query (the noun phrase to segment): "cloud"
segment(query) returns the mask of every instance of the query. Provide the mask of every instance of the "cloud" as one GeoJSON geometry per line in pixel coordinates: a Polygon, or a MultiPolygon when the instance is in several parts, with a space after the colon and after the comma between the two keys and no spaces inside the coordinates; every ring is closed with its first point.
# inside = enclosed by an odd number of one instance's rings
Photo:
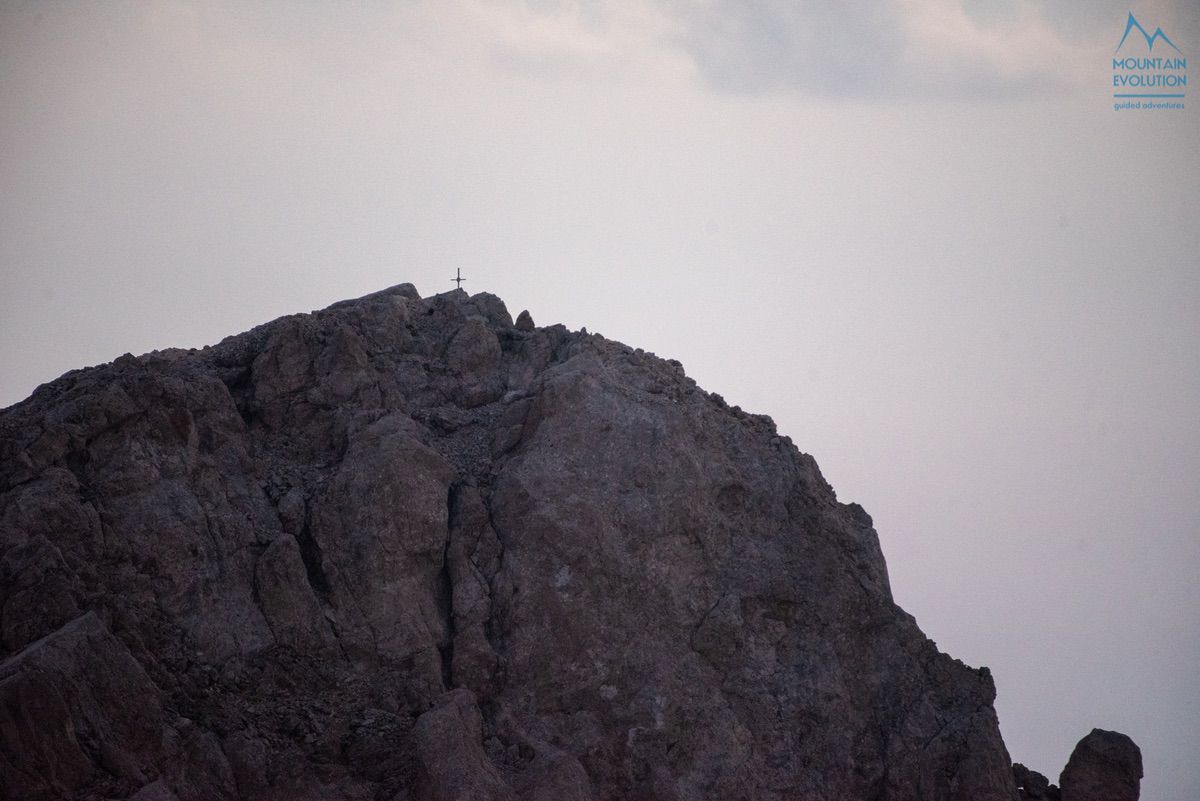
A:
{"type": "Polygon", "coordinates": [[[592,79],[644,76],[652,72],[688,76],[721,93],[752,96],[781,93],[820,98],[899,99],[1028,97],[1086,85],[1101,62],[1113,27],[1124,23],[1123,12],[1094,11],[1081,21],[1052,3],[1035,0],[867,0],[850,6],[834,0],[600,0],[588,4],[569,0],[509,3],[486,0],[454,0],[433,12],[460,36],[475,41],[491,67],[541,78],[592,79]],[[1100,24],[1111,15],[1112,25],[1100,24]]]}
{"type": "Polygon", "coordinates": [[[856,5],[854,13],[847,13],[845,4],[832,0],[818,0],[801,5],[787,0],[747,3],[736,0],[717,0],[701,5],[672,4],[684,30],[679,43],[695,60],[705,80],[721,91],[756,94],[781,89],[795,89],[822,95],[873,95],[887,88],[892,74],[891,67],[901,58],[904,45],[899,9],[890,0],[871,0],[856,5]]]}
{"type": "Polygon", "coordinates": [[[811,2],[716,0],[699,5],[668,2],[683,31],[678,43],[694,59],[704,80],[720,91],[751,94],[785,91],[820,97],[867,98],[1028,95],[1076,86],[1085,80],[1094,39],[1070,39],[1046,18],[1042,4],[1016,0],[985,10],[970,0],[873,0],[851,6],[831,0],[815,0],[811,2]]]}
{"type": "MultiPolygon", "coordinates": [[[[449,32],[460,47],[465,40],[473,43],[469,50],[483,56],[482,68],[555,80],[643,80],[652,76],[691,80],[723,94],[749,96],[790,94],[798,97],[865,100],[1005,99],[1063,95],[1103,83],[1105,62],[1123,28],[1128,10],[1125,0],[1100,0],[1082,5],[1039,0],[863,0],[855,5],[826,0],[451,0],[414,6],[449,32]]],[[[1139,0],[1134,10],[1185,43],[1200,40],[1200,5],[1172,0],[1139,0]]]]}
{"type": "Polygon", "coordinates": [[[688,75],[690,68],[687,56],[666,44],[665,33],[677,23],[653,0],[597,0],[588,3],[575,0],[528,0],[520,3],[491,0],[446,0],[435,3],[420,3],[400,11],[404,27],[409,33],[421,27],[430,32],[431,47],[454,55],[461,67],[551,81],[564,80],[600,81],[660,74],[688,75]],[[461,64],[465,54],[471,64],[461,64]]]}

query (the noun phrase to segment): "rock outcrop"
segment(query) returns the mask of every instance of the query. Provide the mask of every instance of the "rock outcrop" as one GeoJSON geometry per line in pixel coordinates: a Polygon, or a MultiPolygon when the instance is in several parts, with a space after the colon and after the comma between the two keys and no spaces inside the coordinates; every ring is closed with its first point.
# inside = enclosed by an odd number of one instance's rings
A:
{"type": "Polygon", "coordinates": [[[1043,799],[1047,801],[1060,801],[1061,795],[1058,787],[1050,783],[1046,776],[1019,763],[1014,763],[1013,768],[1014,779],[1016,784],[1020,801],[1037,801],[1043,799]]]}
{"type": "Polygon", "coordinates": [[[97,616],[89,612],[36,642],[0,665],[0,762],[5,798],[56,799],[60,792],[94,783],[119,789],[139,787],[162,760],[162,710],[157,689],[121,642],[111,635],[97,616]]]}
{"type": "Polygon", "coordinates": [[[457,291],[424,299],[406,284],[310,314],[285,317],[201,350],[166,350],[69,373],[0,415],[0,752],[3,798],[272,799],[539,799],[1013,801],[1018,792],[994,712],[992,676],[942,654],[894,602],[872,519],[860,506],[840,503],[811,458],[778,433],[769,418],[744,412],[699,389],[678,364],[595,335],[513,321],[498,297],[457,291]]]}
{"type": "Polygon", "coordinates": [[[1060,777],[1061,801],[1138,801],[1143,770],[1141,752],[1137,745],[1127,736],[1118,732],[1094,729],[1078,743],[1060,777]]]}

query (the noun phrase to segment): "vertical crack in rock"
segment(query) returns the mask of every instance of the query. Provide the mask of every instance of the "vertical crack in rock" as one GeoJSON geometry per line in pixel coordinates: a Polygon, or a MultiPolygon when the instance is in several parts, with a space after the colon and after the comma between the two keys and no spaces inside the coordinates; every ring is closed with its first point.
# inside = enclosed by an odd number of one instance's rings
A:
{"type": "Polygon", "coordinates": [[[450,533],[444,567],[448,590],[446,594],[450,624],[451,645],[448,655],[455,686],[468,688],[482,700],[489,700],[502,684],[502,663],[488,636],[488,626],[493,613],[493,596],[487,576],[493,572],[497,541],[489,523],[486,506],[478,486],[459,481],[450,493],[450,533]]]}
{"type": "Polygon", "coordinates": [[[311,508],[305,508],[304,521],[296,537],[300,550],[301,558],[304,564],[307,577],[310,585],[322,601],[328,603],[331,587],[323,566],[322,551],[311,530],[311,508]]]}
{"type": "Polygon", "coordinates": [[[504,622],[498,613],[495,602],[497,595],[497,581],[504,570],[507,553],[507,537],[495,520],[490,494],[481,497],[489,527],[495,534],[498,545],[498,553],[495,569],[489,574],[482,571],[487,584],[488,595],[492,602],[488,615],[483,625],[487,641],[502,661],[506,652],[504,630],[504,622]]]}
{"type": "Polygon", "coordinates": [[[255,424],[258,416],[253,401],[253,372],[251,364],[246,364],[222,379],[229,395],[244,425],[249,429],[255,424]]]}
{"type": "Polygon", "coordinates": [[[456,522],[454,518],[455,496],[461,484],[456,481],[451,484],[447,492],[447,529],[438,581],[438,607],[445,622],[446,642],[438,647],[441,663],[443,685],[447,691],[454,688],[453,662],[456,632],[454,601],[454,585],[451,562],[452,557],[451,552],[456,534],[456,522]]]}
{"type": "Polygon", "coordinates": [[[689,646],[692,650],[696,651],[696,637],[714,611],[724,600],[728,596],[728,591],[722,591],[714,602],[710,604],[693,627],[689,635],[689,646]]]}

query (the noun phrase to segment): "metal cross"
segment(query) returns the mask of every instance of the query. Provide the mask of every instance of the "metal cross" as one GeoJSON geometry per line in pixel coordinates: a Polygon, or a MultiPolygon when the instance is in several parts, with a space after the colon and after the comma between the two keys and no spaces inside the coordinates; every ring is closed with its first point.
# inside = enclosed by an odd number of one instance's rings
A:
{"type": "Polygon", "coordinates": [[[456,272],[456,278],[452,280],[456,282],[457,288],[461,288],[461,283],[465,280],[461,276],[461,269],[457,267],[456,272]]]}

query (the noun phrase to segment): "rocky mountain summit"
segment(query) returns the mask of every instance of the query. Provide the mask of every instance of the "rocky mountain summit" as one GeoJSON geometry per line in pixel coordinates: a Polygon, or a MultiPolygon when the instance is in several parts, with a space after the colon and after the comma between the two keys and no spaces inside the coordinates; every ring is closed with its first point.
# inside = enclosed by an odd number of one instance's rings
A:
{"type": "MultiPolygon", "coordinates": [[[[408,284],[307,314],[285,317],[201,350],[166,350],[69,373],[0,414],[0,798],[13,799],[504,801],[854,801],[1015,801],[1019,785],[997,726],[992,676],[941,653],[894,602],[872,519],[859,505],[840,503],[814,463],[761,415],[749,414],[696,386],[679,364],[595,335],[516,320],[494,295],[452,292],[424,299],[408,284]]],[[[1084,755],[1080,781],[1126,781],[1130,753],[1104,741],[1084,755]]]]}

